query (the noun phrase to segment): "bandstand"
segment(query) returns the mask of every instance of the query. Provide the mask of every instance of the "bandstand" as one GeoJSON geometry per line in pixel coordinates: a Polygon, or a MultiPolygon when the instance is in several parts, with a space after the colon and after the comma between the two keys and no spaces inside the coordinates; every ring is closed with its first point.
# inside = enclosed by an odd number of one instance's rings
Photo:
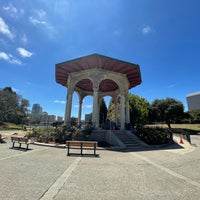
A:
{"type": "Polygon", "coordinates": [[[64,62],[56,64],[56,82],[66,87],[67,87],[66,107],[64,120],[66,124],[70,123],[72,106],[72,102],[73,92],[76,91],[78,95],[79,99],[79,105],[78,122],[81,123],[82,104],[84,97],[89,96],[87,95],[93,96],[92,122],[95,128],[99,128],[99,118],[100,102],[104,96],[109,96],[113,98],[115,105],[115,122],[117,119],[117,101],[120,97],[120,128],[124,129],[126,124],[130,124],[129,99],[129,89],[141,84],[141,75],[139,65],[123,61],[113,58],[105,56],[98,54],[94,54],[86,56],[64,62]]]}

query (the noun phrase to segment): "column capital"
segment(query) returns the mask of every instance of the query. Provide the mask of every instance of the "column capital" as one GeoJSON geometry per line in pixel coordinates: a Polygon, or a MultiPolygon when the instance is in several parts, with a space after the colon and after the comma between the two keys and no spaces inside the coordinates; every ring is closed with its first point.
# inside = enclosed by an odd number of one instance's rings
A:
{"type": "Polygon", "coordinates": [[[95,81],[94,83],[93,81],[93,90],[94,92],[98,92],[99,90],[99,81],[95,81]]]}

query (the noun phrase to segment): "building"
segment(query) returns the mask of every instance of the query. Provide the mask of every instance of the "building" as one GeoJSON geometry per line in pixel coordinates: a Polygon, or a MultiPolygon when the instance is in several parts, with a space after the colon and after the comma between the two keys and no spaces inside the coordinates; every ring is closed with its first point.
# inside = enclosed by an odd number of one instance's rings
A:
{"type": "Polygon", "coordinates": [[[36,119],[37,117],[39,120],[42,113],[42,106],[41,108],[40,104],[33,104],[31,115],[32,120],[33,119],[36,119]]]}
{"type": "Polygon", "coordinates": [[[63,121],[63,117],[61,116],[57,116],[57,120],[58,122],[62,122],[63,121]]]}
{"type": "Polygon", "coordinates": [[[56,116],[54,115],[48,115],[48,123],[52,123],[56,121],[56,116]]]}
{"type": "Polygon", "coordinates": [[[41,116],[41,120],[40,123],[42,124],[46,124],[48,121],[48,113],[46,112],[42,112],[41,116]]]}
{"type": "Polygon", "coordinates": [[[188,111],[196,110],[200,110],[200,92],[195,92],[197,93],[192,93],[187,95],[186,98],[188,107],[188,111]]]}

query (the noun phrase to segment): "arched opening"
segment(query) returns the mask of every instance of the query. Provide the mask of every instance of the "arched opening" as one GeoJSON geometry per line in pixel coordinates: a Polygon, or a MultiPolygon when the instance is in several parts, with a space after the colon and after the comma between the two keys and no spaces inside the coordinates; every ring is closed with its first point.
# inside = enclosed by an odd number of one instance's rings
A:
{"type": "Polygon", "coordinates": [[[77,91],[73,92],[72,101],[72,106],[71,117],[78,118],[78,114],[79,102],[79,98],[77,92],[75,92],[77,91]]]}
{"type": "Polygon", "coordinates": [[[82,120],[87,123],[91,123],[92,117],[93,100],[93,96],[87,95],[89,96],[85,96],[83,100],[82,110],[82,114],[81,119],[82,120]]]}

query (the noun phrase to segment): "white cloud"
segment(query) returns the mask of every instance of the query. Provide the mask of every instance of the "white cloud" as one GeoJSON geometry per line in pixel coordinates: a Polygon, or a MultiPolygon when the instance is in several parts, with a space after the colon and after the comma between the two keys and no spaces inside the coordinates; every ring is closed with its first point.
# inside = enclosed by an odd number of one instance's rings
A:
{"type": "Polygon", "coordinates": [[[46,12],[44,10],[40,9],[38,10],[36,10],[34,11],[38,17],[42,19],[46,14],[46,12]]]}
{"type": "Polygon", "coordinates": [[[54,104],[55,103],[65,104],[66,102],[62,100],[54,100],[54,104]]]}
{"type": "Polygon", "coordinates": [[[44,32],[51,38],[54,38],[56,33],[56,31],[53,26],[52,27],[50,23],[49,22],[48,17],[46,13],[47,12],[41,9],[37,9],[39,10],[33,10],[33,15],[29,17],[29,20],[33,25],[42,27],[44,32]]]}
{"type": "Polygon", "coordinates": [[[33,53],[23,48],[17,48],[17,50],[22,57],[30,57],[34,54],[33,53]]]}
{"type": "Polygon", "coordinates": [[[0,52],[0,59],[7,61],[12,64],[16,64],[21,65],[22,63],[19,59],[15,58],[12,54],[8,54],[4,52],[0,52]]]}
{"type": "Polygon", "coordinates": [[[0,59],[7,60],[9,60],[9,56],[4,52],[0,52],[0,59]]]}
{"type": "Polygon", "coordinates": [[[46,21],[37,19],[32,17],[29,17],[30,22],[35,25],[39,25],[37,24],[41,25],[45,25],[48,23],[46,21]]]}
{"type": "MultiPolygon", "coordinates": [[[[91,109],[93,105],[89,104],[85,104],[87,105],[83,105],[83,108],[90,109],[91,109]]],[[[76,104],[75,103],[74,108],[79,108],[79,106],[80,105],[76,104]]]]}
{"type": "Polygon", "coordinates": [[[142,33],[145,35],[149,34],[149,33],[153,32],[153,30],[148,24],[146,27],[145,25],[142,29],[142,33]]]}
{"type": "Polygon", "coordinates": [[[14,35],[10,30],[8,26],[3,19],[3,18],[0,17],[0,33],[1,33],[10,38],[11,39],[15,38],[14,37],[14,35]]]}
{"type": "Polygon", "coordinates": [[[4,6],[3,9],[3,10],[7,11],[10,16],[13,17],[17,18],[18,17],[22,15],[23,15],[24,11],[23,9],[18,9],[15,7],[10,3],[8,6],[4,6]]]}
{"type": "Polygon", "coordinates": [[[12,90],[15,92],[19,92],[19,89],[13,88],[12,86],[12,90]]]}
{"type": "Polygon", "coordinates": [[[40,9],[32,11],[34,12],[34,16],[30,16],[29,19],[32,24],[37,25],[47,25],[47,21],[45,20],[46,12],[44,10],[40,9]]]}
{"type": "Polygon", "coordinates": [[[83,107],[89,109],[92,108],[92,105],[90,104],[88,104],[83,107]]]}

